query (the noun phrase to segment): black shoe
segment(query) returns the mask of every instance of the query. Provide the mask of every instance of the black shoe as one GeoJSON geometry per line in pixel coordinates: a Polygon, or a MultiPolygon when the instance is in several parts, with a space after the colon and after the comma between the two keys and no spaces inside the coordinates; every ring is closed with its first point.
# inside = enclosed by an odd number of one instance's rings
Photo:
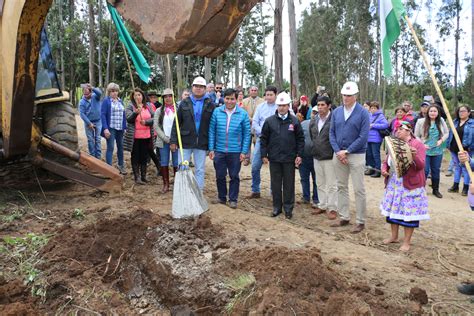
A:
{"type": "Polygon", "coordinates": [[[364,173],[364,175],[368,175],[369,176],[373,174],[374,174],[375,170],[373,169],[367,169],[364,173]]]}
{"type": "Polygon", "coordinates": [[[453,193],[458,193],[459,191],[459,183],[453,183],[453,186],[448,189],[448,192],[453,193]]]}
{"type": "Polygon", "coordinates": [[[292,217],[292,212],[285,212],[285,218],[287,219],[291,219],[292,217]]]}
{"type": "Polygon", "coordinates": [[[469,185],[464,185],[462,191],[462,196],[466,196],[468,195],[469,185]]]}
{"type": "Polygon", "coordinates": [[[379,171],[373,171],[375,172],[371,175],[370,176],[370,177],[375,178],[380,178],[381,176],[381,172],[379,171]]]}
{"type": "Polygon", "coordinates": [[[271,217],[275,217],[279,216],[282,212],[283,211],[274,209],[271,215],[271,217]]]}
{"type": "Polygon", "coordinates": [[[457,286],[458,291],[463,294],[468,295],[474,295],[474,283],[469,283],[465,284],[461,284],[457,286]]]}
{"type": "Polygon", "coordinates": [[[443,198],[443,196],[439,191],[438,189],[433,189],[433,192],[432,192],[434,196],[436,196],[438,198],[443,198]]]}

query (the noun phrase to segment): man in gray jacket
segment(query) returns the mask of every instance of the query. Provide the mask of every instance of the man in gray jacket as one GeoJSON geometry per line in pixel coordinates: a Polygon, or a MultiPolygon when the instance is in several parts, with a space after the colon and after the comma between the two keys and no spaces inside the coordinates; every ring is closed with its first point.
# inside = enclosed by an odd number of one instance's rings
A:
{"type": "Polygon", "coordinates": [[[332,220],[337,218],[336,206],[337,196],[337,189],[333,157],[334,153],[329,139],[331,119],[331,102],[328,97],[322,96],[317,99],[318,115],[311,119],[310,126],[310,134],[312,142],[312,154],[314,158],[314,166],[316,174],[316,182],[318,190],[319,203],[313,212],[316,215],[328,212],[328,218],[332,220]]]}

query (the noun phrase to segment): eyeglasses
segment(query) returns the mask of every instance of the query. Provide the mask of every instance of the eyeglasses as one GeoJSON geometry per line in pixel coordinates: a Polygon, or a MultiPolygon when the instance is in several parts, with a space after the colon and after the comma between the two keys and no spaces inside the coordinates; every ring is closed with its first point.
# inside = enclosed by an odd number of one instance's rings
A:
{"type": "Polygon", "coordinates": [[[459,113],[465,113],[469,111],[465,109],[464,109],[460,110],[459,109],[459,113]]]}
{"type": "Polygon", "coordinates": [[[215,87],[216,90],[222,90],[224,88],[220,87],[215,87]]]}

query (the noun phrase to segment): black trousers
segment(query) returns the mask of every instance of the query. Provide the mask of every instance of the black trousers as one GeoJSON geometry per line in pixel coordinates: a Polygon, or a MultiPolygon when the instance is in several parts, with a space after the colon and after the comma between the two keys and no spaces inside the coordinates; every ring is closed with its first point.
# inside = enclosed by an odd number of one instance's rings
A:
{"type": "Polygon", "coordinates": [[[134,139],[133,146],[131,154],[131,158],[132,164],[139,165],[145,164],[146,166],[149,157],[148,152],[149,152],[150,138],[146,138],[148,139],[134,139]]]}
{"type": "Polygon", "coordinates": [[[293,210],[294,206],[295,196],[295,165],[293,162],[285,163],[274,162],[270,162],[270,168],[271,186],[273,202],[273,207],[274,211],[282,211],[282,206],[285,213],[291,214],[293,210]]]}

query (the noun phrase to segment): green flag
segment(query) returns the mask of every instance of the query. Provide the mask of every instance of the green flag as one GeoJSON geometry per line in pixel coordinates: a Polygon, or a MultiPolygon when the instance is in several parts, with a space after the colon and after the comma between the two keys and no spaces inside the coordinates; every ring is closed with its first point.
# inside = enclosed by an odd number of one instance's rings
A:
{"type": "Polygon", "coordinates": [[[399,22],[402,16],[405,15],[405,10],[401,0],[380,0],[379,3],[380,25],[381,46],[383,70],[385,76],[388,77],[392,75],[392,67],[390,57],[390,48],[397,39],[400,33],[400,24],[399,22]]]}
{"type": "Polygon", "coordinates": [[[141,80],[148,84],[151,71],[149,66],[143,55],[138,48],[127,30],[120,16],[114,7],[109,4],[107,4],[108,9],[114,22],[120,41],[124,44],[127,49],[132,60],[136,70],[141,80]]]}

